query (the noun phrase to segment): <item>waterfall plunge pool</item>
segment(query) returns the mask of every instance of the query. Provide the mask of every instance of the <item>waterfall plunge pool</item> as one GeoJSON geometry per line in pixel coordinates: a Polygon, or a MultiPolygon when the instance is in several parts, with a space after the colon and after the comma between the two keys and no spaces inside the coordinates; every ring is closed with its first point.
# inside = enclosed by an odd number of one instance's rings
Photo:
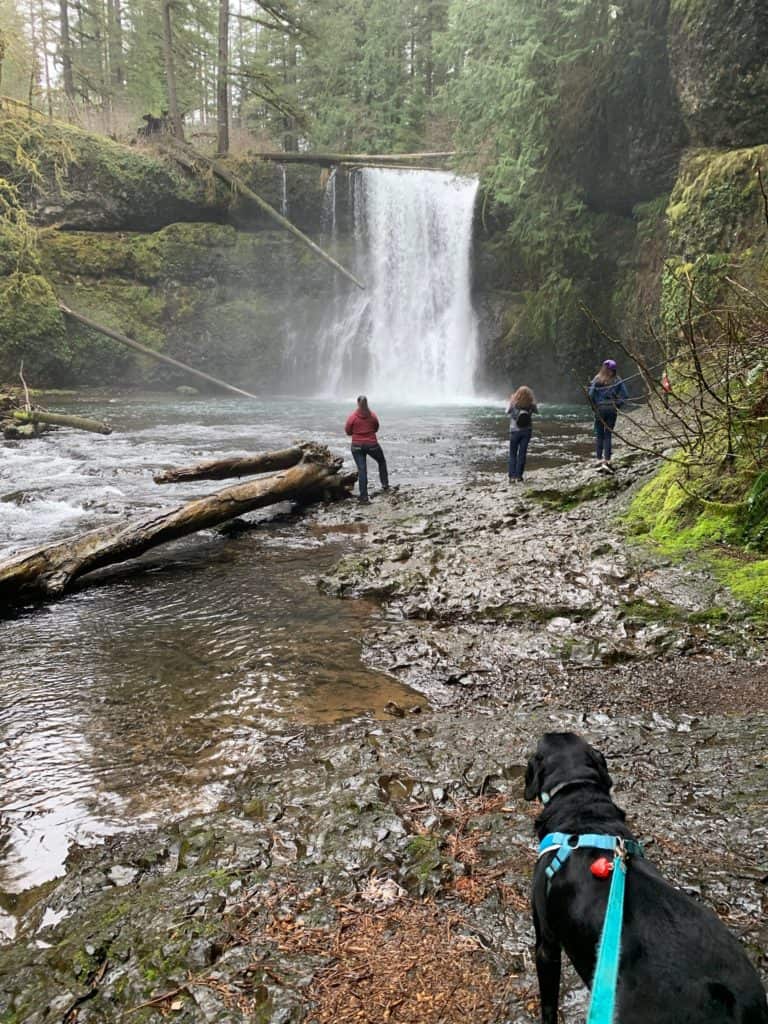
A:
{"type": "MultiPolygon", "coordinates": [[[[13,895],[59,874],[71,842],[92,843],[111,833],[214,807],[224,797],[227,781],[271,735],[288,734],[297,727],[380,712],[389,699],[406,706],[420,702],[419,695],[362,663],[361,649],[366,627],[381,612],[368,601],[339,601],[316,592],[312,580],[356,544],[354,534],[316,532],[308,519],[288,523],[263,512],[261,527],[232,540],[205,532],[147,554],[134,568],[115,568],[102,580],[50,606],[0,622],[0,744],[5,770],[0,785],[4,840],[0,862],[0,906],[13,904],[13,895]]],[[[286,398],[256,402],[226,398],[112,392],[50,399],[57,408],[111,420],[115,433],[105,437],[63,430],[2,450],[0,469],[0,554],[60,539],[117,519],[175,505],[223,485],[215,481],[158,488],[150,477],[156,467],[282,447],[296,438],[323,441],[351,462],[342,423],[355,402],[286,398]]],[[[504,472],[507,424],[503,405],[399,407],[373,401],[382,423],[380,437],[390,464],[393,484],[431,485],[468,478],[478,472],[504,472]]],[[[544,408],[531,449],[530,468],[589,453],[590,442],[584,409],[544,408]]]]}

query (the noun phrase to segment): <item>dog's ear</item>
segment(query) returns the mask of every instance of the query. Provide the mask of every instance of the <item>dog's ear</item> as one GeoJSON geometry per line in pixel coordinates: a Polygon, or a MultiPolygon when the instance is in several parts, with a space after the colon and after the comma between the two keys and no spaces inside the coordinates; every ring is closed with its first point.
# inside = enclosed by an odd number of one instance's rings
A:
{"type": "Polygon", "coordinates": [[[609,773],[606,760],[603,754],[594,748],[590,747],[589,750],[591,759],[599,774],[600,780],[604,785],[607,792],[610,792],[613,784],[612,779],[609,773]]]}
{"type": "Polygon", "coordinates": [[[541,754],[536,753],[529,759],[526,770],[524,796],[526,800],[530,801],[538,798],[541,792],[542,778],[544,764],[544,760],[541,754]]]}

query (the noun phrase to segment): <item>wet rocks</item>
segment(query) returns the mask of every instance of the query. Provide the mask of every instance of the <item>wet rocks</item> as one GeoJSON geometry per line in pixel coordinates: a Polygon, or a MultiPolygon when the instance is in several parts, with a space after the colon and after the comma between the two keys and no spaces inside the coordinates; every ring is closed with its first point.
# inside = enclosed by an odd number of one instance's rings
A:
{"type": "MultiPolygon", "coordinates": [[[[656,562],[648,550],[629,547],[617,521],[625,493],[649,467],[643,460],[625,459],[615,476],[597,476],[591,467],[573,466],[533,473],[526,488],[507,488],[492,478],[480,478],[470,485],[407,491],[407,504],[379,506],[372,513],[365,547],[344,559],[318,585],[337,596],[377,597],[400,618],[434,623],[443,628],[471,624],[488,627],[475,635],[474,649],[459,661],[439,657],[440,645],[429,640],[429,673],[438,672],[449,684],[461,681],[495,661],[494,643],[501,629],[508,654],[505,659],[550,660],[590,667],[655,656],[668,649],[697,650],[710,638],[736,641],[741,629],[728,628],[728,620],[743,618],[743,611],[709,575],[695,567],[656,562]],[[717,615],[706,612],[714,603],[720,610],[717,615]]],[[[400,650],[397,663],[424,662],[425,650],[400,650]]]]}
{"type": "MultiPolygon", "coordinates": [[[[460,916],[462,932],[477,942],[481,961],[520,976],[522,989],[533,982],[527,890],[534,859],[530,806],[522,799],[522,778],[528,753],[540,733],[550,728],[577,729],[607,754],[621,804],[654,860],[670,879],[714,906],[742,936],[762,970],[768,968],[761,835],[766,838],[761,795],[768,786],[768,768],[763,753],[768,736],[768,715],[754,715],[748,729],[733,715],[626,714],[620,717],[547,708],[482,708],[473,713],[440,712],[417,724],[409,718],[380,725],[352,723],[317,732],[301,752],[275,759],[274,750],[233,785],[228,806],[205,819],[192,818],[153,836],[148,859],[138,836],[79,853],[77,894],[70,879],[57,883],[49,897],[50,905],[68,904],[68,916],[42,929],[30,915],[15,946],[0,950],[0,1011],[8,1020],[42,1020],[77,1003],[82,1023],[116,1019],[142,1006],[143,1021],[160,1021],[169,1012],[183,1021],[305,1021],[313,980],[327,963],[340,917],[374,905],[379,911],[409,896],[422,896],[460,916]],[[239,809],[255,802],[283,808],[276,821],[244,819],[239,809]],[[294,853],[254,863],[250,850],[255,846],[294,853]],[[129,888],[109,884],[118,868],[136,872],[129,888]],[[172,851],[193,848],[207,853],[186,865],[172,851]]],[[[578,1020],[581,986],[569,976],[566,1021],[578,1020]]],[[[530,1021],[525,1005],[510,994],[509,1021],[530,1021]]]]}

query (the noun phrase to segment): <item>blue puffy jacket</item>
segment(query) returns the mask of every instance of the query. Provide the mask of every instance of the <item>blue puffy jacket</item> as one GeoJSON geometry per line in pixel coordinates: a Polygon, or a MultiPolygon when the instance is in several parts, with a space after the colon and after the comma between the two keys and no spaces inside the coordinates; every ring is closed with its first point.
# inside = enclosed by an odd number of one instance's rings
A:
{"type": "Polygon", "coordinates": [[[603,408],[617,409],[622,407],[628,398],[628,392],[623,380],[617,378],[607,385],[599,385],[595,377],[590,386],[588,393],[592,405],[598,409],[603,408]]]}

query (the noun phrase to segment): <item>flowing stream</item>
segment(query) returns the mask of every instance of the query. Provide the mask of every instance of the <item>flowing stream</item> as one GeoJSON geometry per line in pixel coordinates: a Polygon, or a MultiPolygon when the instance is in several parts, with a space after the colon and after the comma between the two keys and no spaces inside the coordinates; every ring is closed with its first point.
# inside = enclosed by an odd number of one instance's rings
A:
{"type": "MultiPolygon", "coordinates": [[[[478,180],[435,171],[404,171],[367,168],[352,175],[355,268],[367,285],[365,292],[341,292],[331,306],[331,318],[324,331],[319,379],[324,381],[323,392],[334,395],[366,390],[380,398],[408,402],[461,401],[473,397],[477,352],[477,324],[471,301],[470,260],[473,216],[478,180]]],[[[336,175],[331,176],[327,187],[325,223],[333,241],[335,234],[336,175]]]]}
{"type": "MultiPolygon", "coordinates": [[[[371,602],[330,599],[316,590],[313,579],[356,545],[366,529],[364,511],[345,515],[346,525],[322,528],[309,517],[294,520],[281,508],[251,515],[258,528],[231,538],[209,530],[148,553],[130,567],[115,567],[61,601],[0,621],[0,910],[13,906],[13,896],[60,873],[70,843],[91,843],[113,832],[215,807],[225,794],[227,782],[270,736],[292,736],[298,724],[317,724],[381,711],[389,699],[407,707],[422,701],[419,695],[362,662],[361,648],[367,628],[382,614],[371,602]]],[[[340,427],[352,404],[288,399],[267,401],[116,394],[54,401],[58,409],[111,419],[115,431],[109,438],[63,430],[0,451],[0,555],[183,501],[221,486],[215,482],[159,487],[150,478],[155,467],[284,446],[292,438],[316,438],[349,457],[340,427]]],[[[500,406],[399,407],[377,406],[394,485],[425,484],[464,479],[479,471],[503,472],[507,423],[500,406]]],[[[573,411],[548,409],[531,451],[531,466],[552,464],[589,448],[589,436],[573,411]]]]}

